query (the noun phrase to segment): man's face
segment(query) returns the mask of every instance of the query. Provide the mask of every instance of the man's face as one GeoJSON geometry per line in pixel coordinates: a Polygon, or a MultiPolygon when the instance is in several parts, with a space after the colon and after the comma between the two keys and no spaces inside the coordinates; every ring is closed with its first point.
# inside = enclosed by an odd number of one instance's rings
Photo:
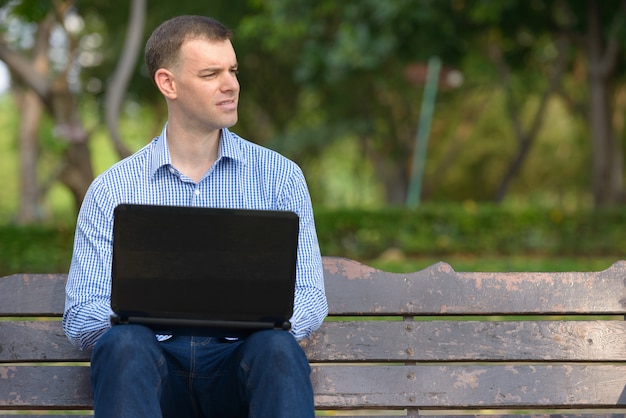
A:
{"type": "Polygon", "coordinates": [[[202,39],[192,39],[184,42],[179,53],[179,61],[172,71],[174,75],[176,96],[172,104],[175,108],[177,117],[181,118],[188,128],[205,131],[210,131],[233,126],[238,120],[237,110],[240,85],[237,79],[237,70],[238,66],[235,52],[230,41],[210,41],[202,39]]]}

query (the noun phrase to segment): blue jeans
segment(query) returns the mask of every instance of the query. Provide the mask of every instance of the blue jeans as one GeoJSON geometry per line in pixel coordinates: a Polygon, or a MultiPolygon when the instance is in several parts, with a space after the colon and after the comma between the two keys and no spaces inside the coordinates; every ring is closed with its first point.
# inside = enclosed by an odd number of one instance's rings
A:
{"type": "Polygon", "coordinates": [[[137,325],[117,325],[108,330],[99,340],[93,351],[91,369],[95,416],[110,418],[139,417],[207,417],[293,418],[314,416],[313,393],[310,378],[310,369],[307,359],[299,345],[290,333],[280,330],[259,331],[242,340],[231,342],[219,338],[178,336],[159,343],[150,329],[137,325]]]}

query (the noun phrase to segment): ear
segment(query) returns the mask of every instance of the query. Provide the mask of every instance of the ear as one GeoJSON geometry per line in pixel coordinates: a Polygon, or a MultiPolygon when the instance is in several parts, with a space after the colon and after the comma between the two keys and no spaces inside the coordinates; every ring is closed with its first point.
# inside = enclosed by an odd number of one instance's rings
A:
{"type": "Polygon", "coordinates": [[[173,99],[177,97],[176,88],[176,84],[174,74],[170,71],[164,68],[158,69],[155,74],[154,79],[156,85],[163,95],[168,99],[173,99]]]}

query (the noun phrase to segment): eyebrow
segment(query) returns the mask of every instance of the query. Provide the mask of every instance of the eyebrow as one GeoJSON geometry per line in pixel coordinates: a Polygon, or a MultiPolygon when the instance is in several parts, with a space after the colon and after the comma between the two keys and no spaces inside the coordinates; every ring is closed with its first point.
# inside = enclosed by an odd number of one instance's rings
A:
{"type": "MultiPolygon", "coordinates": [[[[205,72],[219,72],[224,71],[224,68],[216,65],[217,66],[211,66],[203,68],[197,71],[200,73],[205,72]]],[[[238,69],[239,65],[240,64],[236,63],[233,65],[228,67],[227,70],[238,69]]]]}

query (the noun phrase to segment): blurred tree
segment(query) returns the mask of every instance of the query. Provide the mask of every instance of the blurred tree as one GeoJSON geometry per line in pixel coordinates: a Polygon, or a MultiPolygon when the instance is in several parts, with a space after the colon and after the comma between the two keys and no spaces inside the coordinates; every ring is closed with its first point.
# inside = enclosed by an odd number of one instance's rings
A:
{"type": "Polygon", "coordinates": [[[576,1],[554,0],[510,1],[492,2],[485,0],[466,3],[463,11],[480,30],[472,43],[479,46],[494,64],[507,97],[507,109],[517,141],[517,150],[496,191],[496,201],[502,201],[510,183],[518,173],[542,124],[549,97],[559,94],[586,121],[592,146],[591,185],[596,206],[621,203],[623,199],[623,151],[613,126],[615,93],[619,66],[623,66],[623,46],[626,42],[626,0],[596,0],[576,1]],[[527,129],[522,124],[523,102],[534,95],[540,93],[540,102],[527,129]],[[587,78],[572,86],[566,83],[566,75],[574,76],[583,60],[587,78]]]}
{"type": "MultiPolygon", "coordinates": [[[[352,147],[329,148],[334,141],[355,141],[361,158],[373,167],[385,189],[387,204],[401,204],[405,201],[427,59],[437,55],[444,64],[440,80],[435,134],[452,136],[447,150],[440,150],[423,193],[438,197],[436,189],[448,172],[464,171],[461,184],[443,197],[504,200],[543,128],[547,104],[557,94],[575,109],[582,109],[594,145],[593,186],[598,206],[620,200],[623,154],[612,123],[614,85],[624,63],[621,52],[625,0],[498,0],[419,0],[345,0],[243,0],[215,1],[209,5],[193,0],[182,0],[148,8],[138,0],[123,9],[109,0],[55,1],[26,0],[16,1],[0,0],[23,22],[39,23],[38,30],[43,34],[46,15],[54,18],[54,29],[64,32],[66,61],[51,62],[46,78],[33,71],[33,45],[18,45],[0,40],[0,58],[10,66],[16,79],[37,93],[56,122],[58,134],[67,136],[64,169],[82,167],[80,188],[62,176],[79,201],[92,176],[86,145],[88,136],[75,107],[84,94],[97,100],[120,158],[131,152],[116,128],[125,103],[132,102],[151,106],[162,120],[165,116],[164,102],[145,73],[139,49],[153,28],[169,17],[183,13],[212,15],[235,30],[234,42],[240,63],[241,103],[237,132],[253,141],[276,148],[303,164],[323,154],[326,149],[356,149],[352,147]],[[493,110],[481,102],[485,91],[502,90],[511,130],[503,136],[517,140],[512,151],[493,153],[486,162],[480,154],[460,168],[458,161],[470,144],[471,132],[479,116],[493,110]],[[78,17],[83,26],[77,32],[67,31],[67,16],[78,17]],[[73,116],[60,117],[59,103],[72,110],[73,116]],[[70,159],[71,149],[80,157],[70,159]],[[470,170],[479,166],[480,176],[470,170]]],[[[485,135],[497,143],[500,132],[485,135]]]]}
{"type": "Polygon", "coordinates": [[[130,80],[134,72],[142,47],[141,42],[143,38],[144,28],[144,23],[146,19],[147,5],[147,0],[135,0],[131,2],[130,14],[126,26],[126,34],[122,48],[122,53],[117,63],[115,70],[112,75],[105,95],[105,116],[107,127],[116,150],[122,159],[132,153],[123,142],[119,129],[119,119],[126,92],[128,88],[130,80]]]}
{"type": "MultiPolygon", "coordinates": [[[[66,142],[63,160],[57,176],[71,191],[77,203],[80,203],[93,175],[87,142],[90,134],[85,130],[77,104],[77,97],[70,84],[70,76],[74,66],[78,48],[76,31],[66,25],[68,14],[74,2],[58,0],[51,2],[45,2],[34,0],[24,0],[20,2],[3,1],[0,6],[6,7],[5,12],[21,20],[21,25],[31,24],[38,32],[35,44],[20,44],[23,39],[15,39],[12,45],[7,37],[12,34],[5,26],[0,42],[0,57],[7,65],[16,79],[38,96],[47,112],[55,120],[55,136],[66,142]],[[57,54],[57,61],[47,64],[48,45],[55,30],[63,34],[64,46],[66,54],[64,58],[57,54]],[[35,51],[34,58],[29,57],[33,49],[35,51]]],[[[35,147],[31,146],[22,149],[22,162],[30,164],[24,169],[23,176],[33,175],[36,158],[26,155],[35,152],[35,147]]],[[[31,136],[37,133],[31,128],[28,133],[30,139],[22,138],[21,144],[36,142],[31,136]]],[[[32,198],[22,202],[22,209],[29,214],[32,208],[26,208],[25,204],[32,205],[36,202],[32,198]]],[[[21,194],[31,197],[33,185],[24,180],[23,186],[30,188],[21,194]]],[[[4,22],[18,24],[15,20],[8,19],[4,22]]],[[[31,118],[27,122],[36,125],[36,121],[31,118]]],[[[39,117],[29,111],[30,116],[39,117]]]]}
{"type": "MultiPolygon", "coordinates": [[[[0,58],[10,69],[14,83],[23,93],[20,144],[22,167],[21,213],[23,222],[32,221],[37,210],[37,202],[48,188],[37,183],[37,166],[38,120],[40,116],[32,103],[39,100],[55,124],[55,137],[63,143],[63,154],[58,170],[45,183],[50,186],[56,178],[70,189],[77,208],[94,176],[89,149],[90,132],[84,128],[84,117],[79,110],[79,103],[95,98],[102,107],[102,113],[114,146],[120,158],[128,155],[130,150],[121,137],[118,126],[124,101],[134,99],[141,103],[163,108],[163,102],[143,69],[140,51],[151,30],[164,20],[181,13],[207,14],[207,6],[192,0],[180,0],[174,4],[161,4],[147,15],[147,0],[131,0],[128,9],[120,9],[119,3],[102,0],[57,0],[51,1],[29,0],[0,0],[0,7],[5,18],[0,26],[0,58]],[[56,42],[57,51],[51,52],[51,46],[56,42]]],[[[233,25],[244,14],[246,0],[233,0],[212,8],[219,19],[233,25]]]]}
{"type": "MultiPolygon", "coordinates": [[[[20,149],[22,166],[21,221],[30,222],[36,219],[37,203],[46,188],[38,186],[36,168],[37,164],[36,151],[38,121],[41,115],[36,110],[40,106],[32,95],[35,94],[54,121],[56,137],[65,143],[63,157],[55,177],[68,187],[78,208],[94,176],[88,145],[90,134],[84,127],[83,117],[78,110],[82,87],[76,80],[76,73],[81,71],[81,43],[90,33],[84,30],[83,21],[76,11],[74,1],[70,0],[41,1],[33,0],[23,0],[18,2],[4,1],[0,4],[9,18],[7,22],[19,27],[34,27],[37,32],[33,46],[23,42],[24,38],[15,38],[12,45],[9,39],[12,35],[10,27],[3,27],[3,35],[0,39],[0,57],[10,69],[15,79],[28,90],[24,94],[20,143],[20,149]],[[55,42],[60,52],[54,56],[55,61],[51,63],[50,48],[55,42]]],[[[141,15],[129,27],[141,22],[142,7],[145,10],[145,0],[132,0],[134,15],[141,15]]],[[[120,71],[112,92],[124,91],[128,72],[120,71]]],[[[136,48],[129,55],[123,55],[120,68],[124,69],[124,59],[135,60],[136,48]]],[[[129,45],[136,43],[137,35],[132,29],[129,33],[129,45]]],[[[125,150],[119,140],[116,144],[121,153],[125,150]]],[[[113,128],[116,120],[110,120],[113,128]]]]}
{"type": "MultiPolygon", "coordinates": [[[[495,2],[489,0],[413,1],[382,2],[373,0],[336,2],[329,0],[257,2],[261,12],[247,18],[237,29],[247,38],[257,40],[257,56],[270,56],[282,79],[263,83],[258,88],[268,103],[289,103],[292,122],[279,121],[279,137],[292,152],[309,155],[319,153],[324,144],[357,132],[362,155],[372,161],[387,190],[387,203],[396,204],[404,201],[420,93],[401,78],[410,69],[408,76],[419,85],[424,79],[419,63],[438,55],[448,67],[460,68],[475,80],[482,79],[486,86],[496,80],[504,93],[507,113],[516,147],[512,155],[498,155],[507,161],[491,193],[495,201],[502,201],[521,170],[542,128],[550,100],[559,95],[583,110],[593,146],[592,185],[596,205],[618,203],[622,195],[622,150],[612,126],[613,110],[611,106],[624,31],[624,1],[506,0],[495,2]],[[576,76],[578,57],[587,57],[586,70],[589,76],[586,82],[572,86],[570,80],[576,76]],[[289,93],[278,97],[272,91],[289,93]]],[[[459,91],[460,95],[471,94],[476,82],[459,91]]],[[[433,181],[438,182],[446,168],[442,162],[436,170],[440,174],[433,181]]],[[[264,120],[277,120],[266,113],[264,120]]],[[[451,159],[444,159],[446,165],[451,168],[451,159]]],[[[446,154],[452,157],[457,151],[446,154]]]]}
{"type": "MultiPolygon", "coordinates": [[[[623,51],[626,43],[626,1],[611,1],[587,0],[586,5],[574,2],[566,12],[574,16],[577,30],[570,35],[580,48],[586,58],[588,87],[585,98],[573,108],[582,109],[588,121],[593,153],[591,172],[594,200],[597,206],[619,203],[623,203],[624,198],[623,181],[623,167],[624,163],[623,146],[618,138],[623,137],[623,133],[618,136],[614,127],[614,105],[617,91],[616,84],[625,64],[623,51]]],[[[568,96],[568,92],[562,90],[563,96],[568,96]]],[[[568,30],[567,26],[561,30],[568,30]]],[[[568,100],[572,100],[570,94],[568,100]]]]}
{"type": "MultiPolygon", "coordinates": [[[[21,191],[20,196],[19,211],[15,220],[21,224],[28,224],[38,221],[41,216],[40,205],[40,187],[38,181],[38,154],[39,148],[38,133],[43,112],[43,105],[36,93],[31,89],[14,86],[13,89],[20,115],[18,137],[20,161],[20,185],[21,191]]],[[[52,15],[48,15],[46,19],[38,26],[34,39],[32,59],[33,67],[36,72],[44,76],[48,73],[50,67],[48,39],[55,20],[52,15]]]]}
{"type": "Polygon", "coordinates": [[[505,96],[506,111],[516,143],[515,152],[510,158],[498,183],[494,195],[494,201],[503,202],[511,183],[518,175],[542,127],[547,114],[547,107],[550,100],[561,88],[566,71],[570,62],[571,46],[569,40],[562,36],[555,39],[545,34],[553,26],[551,11],[539,2],[474,2],[466,11],[471,21],[478,29],[475,45],[479,45],[478,50],[494,67],[497,77],[505,96]],[[538,96],[538,104],[531,109],[529,104],[538,96]],[[545,53],[546,49],[550,50],[550,54],[545,53]]]}
{"type": "Polygon", "coordinates": [[[257,52],[247,56],[254,63],[264,63],[263,57],[272,57],[272,70],[267,71],[267,76],[274,78],[255,87],[264,91],[254,96],[272,104],[265,107],[265,120],[273,120],[268,111],[286,106],[289,120],[276,122],[285,129],[277,130],[277,142],[297,159],[319,154],[330,142],[350,136],[357,137],[360,153],[373,164],[383,184],[388,204],[402,204],[405,199],[421,91],[405,79],[404,74],[409,65],[426,61],[432,56],[439,56],[448,68],[456,66],[466,47],[459,22],[449,11],[449,2],[400,0],[385,2],[376,0],[343,1],[323,0],[297,0],[291,1],[257,2],[260,12],[246,18],[238,28],[238,36],[255,40],[257,52]]]}

